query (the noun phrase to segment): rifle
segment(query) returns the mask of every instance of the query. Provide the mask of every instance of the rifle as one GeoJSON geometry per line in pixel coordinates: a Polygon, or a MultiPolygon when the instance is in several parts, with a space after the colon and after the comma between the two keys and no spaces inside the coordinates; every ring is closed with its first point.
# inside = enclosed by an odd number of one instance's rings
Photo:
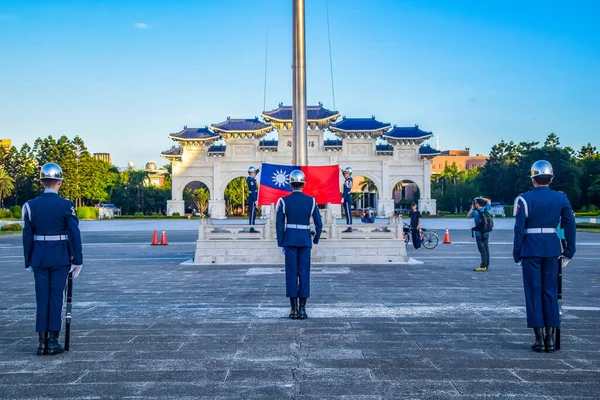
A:
{"type": "Polygon", "coordinates": [[[65,330],[65,343],[64,347],[65,351],[69,351],[70,343],[70,332],[71,320],[72,302],[72,298],[73,278],[72,273],[69,273],[67,282],[66,293],[66,307],[65,330]]]}
{"type": "MultiPolygon", "coordinates": [[[[559,320],[561,326],[562,324],[562,317],[563,313],[562,308],[563,303],[562,290],[562,258],[560,258],[558,262],[558,294],[557,299],[558,297],[559,315],[559,320]]],[[[556,329],[555,338],[555,349],[558,350],[560,349],[560,340],[561,328],[560,326],[556,329]]]]}

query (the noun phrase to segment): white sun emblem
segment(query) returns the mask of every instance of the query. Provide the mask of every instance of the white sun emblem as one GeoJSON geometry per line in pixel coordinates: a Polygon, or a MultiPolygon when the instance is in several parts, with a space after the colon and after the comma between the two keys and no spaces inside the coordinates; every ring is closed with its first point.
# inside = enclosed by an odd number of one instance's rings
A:
{"type": "Polygon", "coordinates": [[[289,185],[289,174],[288,174],[283,170],[276,170],[273,175],[273,183],[279,187],[285,187],[288,183],[289,185]]]}

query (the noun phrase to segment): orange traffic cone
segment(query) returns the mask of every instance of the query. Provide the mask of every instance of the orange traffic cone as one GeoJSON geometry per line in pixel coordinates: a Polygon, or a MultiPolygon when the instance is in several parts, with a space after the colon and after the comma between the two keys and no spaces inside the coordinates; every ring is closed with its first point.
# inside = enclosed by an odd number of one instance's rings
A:
{"type": "Polygon", "coordinates": [[[158,245],[158,241],[157,232],[158,231],[154,230],[153,236],[151,244],[153,246],[158,245]]]}
{"type": "Polygon", "coordinates": [[[451,244],[451,242],[448,228],[446,228],[446,232],[445,232],[443,244],[451,244]]]}
{"type": "Polygon", "coordinates": [[[165,229],[164,231],[163,229],[162,233],[160,245],[168,245],[165,229]]]}

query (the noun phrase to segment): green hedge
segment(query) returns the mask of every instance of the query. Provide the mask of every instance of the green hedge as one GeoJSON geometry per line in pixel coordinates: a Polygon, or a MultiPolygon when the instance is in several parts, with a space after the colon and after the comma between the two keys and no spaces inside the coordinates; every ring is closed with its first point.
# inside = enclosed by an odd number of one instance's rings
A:
{"type": "Polygon", "coordinates": [[[596,230],[600,231],[600,223],[595,223],[581,222],[576,224],[577,228],[585,229],[589,229],[596,230]]]}
{"type": "Polygon", "coordinates": [[[22,210],[21,206],[17,205],[10,207],[10,209],[9,209],[12,214],[13,217],[19,219],[21,219],[22,215],[22,210]]]}
{"type": "Polygon", "coordinates": [[[2,231],[22,231],[23,227],[19,224],[7,224],[0,227],[1,232],[2,231]]]}
{"type": "Polygon", "coordinates": [[[99,209],[95,207],[79,207],[77,210],[77,217],[82,220],[95,220],[99,218],[99,209]]]}
{"type": "Polygon", "coordinates": [[[13,218],[13,215],[11,211],[4,209],[0,209],[0,219],[7,218],[13,218]]]}

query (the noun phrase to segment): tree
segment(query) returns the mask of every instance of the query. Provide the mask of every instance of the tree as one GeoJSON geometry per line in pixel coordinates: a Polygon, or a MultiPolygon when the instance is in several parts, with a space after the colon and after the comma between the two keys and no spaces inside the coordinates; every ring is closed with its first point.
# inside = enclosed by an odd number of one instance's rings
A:
{"type": "Polygon", "coordinates": [[[543,147],[544,148],[552,149],[556,149],[560,147],[560,141],[557,135],[553,133],[550,133],[544,142],[543,147]]]}
{"type": "Polygon", "coordinates": [[[239,177],[232,180],[227,186],[224,193],[227,211],[229,215],[235,214],[235,210],[242,207],[242,213],[244,213],[244,209],[245,197],[248,192],[247,185],[244,177],[239,177]]]}
{"type": "Polygon", "coordinates": [[[577,157],[581,159],[585,159],[589,157],[594,157],[598,155],[597,149],[589,143],[585,146],[582,146],[577,155],[577,157]]]}
{"type": "Polygon", "coordinates": [[[191,193],[191,197],[194,204],[199,213],[204,213],[208,207],[208,200],[210,199],[210,195],[208,190],[205,186],[195,190],[191,193]]]}
{"type": "Polygon", "coordinates": [[[0,169],[0,207],[3,207],[3,199],[11,194],[14,189],[14,179],[8,175],[4,169],[0,169]]]}

